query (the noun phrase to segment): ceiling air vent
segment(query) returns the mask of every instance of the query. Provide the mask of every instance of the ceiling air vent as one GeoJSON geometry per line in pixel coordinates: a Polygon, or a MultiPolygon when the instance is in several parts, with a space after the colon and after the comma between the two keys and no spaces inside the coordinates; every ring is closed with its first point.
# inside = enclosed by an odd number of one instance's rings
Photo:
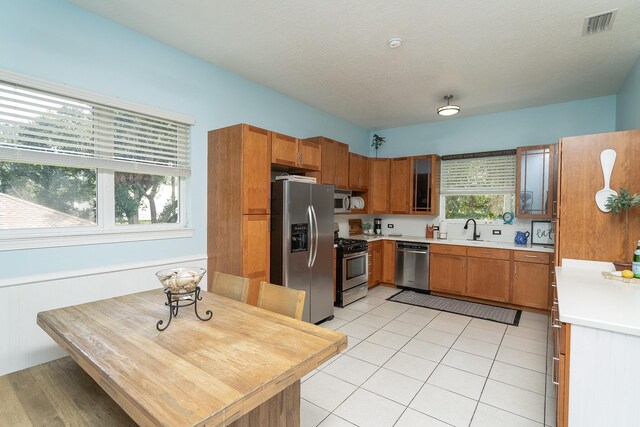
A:
{"type": "Polygon", "coordinates": [[[608,31],[612,28],[618,9],[615,9],[610,11],[601,13],[587,17],[584,20],[583,30],[582,35],[584,36],[591,35],[603,32],[608,31]]]}

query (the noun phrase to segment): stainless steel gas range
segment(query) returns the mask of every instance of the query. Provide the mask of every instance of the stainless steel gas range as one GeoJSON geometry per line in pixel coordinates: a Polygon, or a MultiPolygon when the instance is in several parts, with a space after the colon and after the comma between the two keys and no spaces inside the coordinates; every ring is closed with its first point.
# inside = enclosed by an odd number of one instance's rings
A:
{"type": "Polygon", "coordinates": [[[368,243],[364,240],[338,238],[335,242],[337,244],[336,275],[336,306],[344,307],[366,296],[368,291],[368,243]]]}

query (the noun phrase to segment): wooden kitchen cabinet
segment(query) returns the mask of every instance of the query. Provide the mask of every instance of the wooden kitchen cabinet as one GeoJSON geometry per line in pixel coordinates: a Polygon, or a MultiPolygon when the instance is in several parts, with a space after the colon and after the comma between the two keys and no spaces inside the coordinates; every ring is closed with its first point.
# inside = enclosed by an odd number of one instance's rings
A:
{"type": "Polygon", "coordinates": [[[395,285],[395,275],[396,253],[396,242],[392,240],[383,240],[382,254],[383,258],[382,275],[381,281],[387,284],[391,284],[395,285]]]}
{"type": "Polygon", "coordinates": [[[349,189],[349,147],[347,144],[336,142],[335,149],[335,166],[336,170],[335,175],[335,184],[336,188],[343,189],[349,189]]]}
{"type": "Polygon", "coordinates": [[[516,217],[527,218],[551,219],[554,215],[555,195],[554,187],[556,166],[556,145],[540,145],[536,146],[522,147],[517,148],[516,165],[516,217]]]}
{"type": "Polygon", "coordinates": [[[369,213],[376,214],[385,214],[389,212],[390,159],[369,159],[369,184],[368,195],[369,213]]]}
{"type": "Polygon", "coordinates": [[[269,281],[270,259],[270,216],[266,215],[243,215],[242,222],[242,273],[238,275],[251,279],[250,280],[247,303],[257,305],[260,281],[269,281]]]}
{"type": "Polygon", "coordinates": [[[454,294],[464,295],[466,291],[467,274],[466,263],[466,256],[462,255],[451,255],[431,252],[430,257],[430,290],[454,294]]]}
{"type": "Polygon", "coordinates": [[[467,251],[467,247],[463,246],[431,244],[430,247],[430,290],[455,294],[464,295],[466,291],[467,273],[466,257],[467,251]]]}
{"type": "Polygon", "coordinates": [[[512,294],[511,301],[513,304],[544,309],[549,309],[549,296],[550,258],[549,254],[536,252],[514,251],[514,257],[512,283],[512,294]]]}
{"type": "Polygon", "coordinates": [[[316,172],[310,172],[305,175],[316,177],[318,183],[325,184],[333,184],[336,188],[343,189],[347,189],[349,184],[348,179],[348,145],[331,139],[319,136],[304,140],[312,143],[319,144],[321,149],[321,155],[320,170],[316,172]]]}
{"type": "Polygon", "coordinates": [[[273,164],[312,171],[321,171],[321,147],[319,143],[308,140],[302,140],[289,136],[273,132],[272,135],[272,150],[271,163],[273,164]]]}
{"type": "Polygon", "coordinates": [[[349,152],[349,188],[355,190],[367,190],[368,186],[369,178],[368,158],[354,153],[349,152]]]}
{"type": "Polygon", "coordinates": [[[382,276],[383,263],[382,254],[382,242],[380,241],[369,243],[368,248],[368,270],[368,287],[371,288],[377,285],[381,282],[382,276]]]}
{"type": "Polygon", "coordinates": [[[409,214],[409,208],[410,174],[410,160],[407,156],[402,158],[394,158],[390,159],[389,174],[389,213],[394,214],[409,214]]]}
{"type": "Polygon", "coordinates": [[[410,176],[410,213],[424,215],[438,215],[439,209],[439,175],[440,157],[435,155],[421,156],[411,157],[410,176]]]}
{"type": "Polygon", "coordinates": [[[216,271],[250,278],[249,303],[256,304],[260,280],[269,281],[270,209],[270,180],[271,132],[250,125],[242,124],[208,132],[207,225],[208,229],[207,244],[209,282],[216,271]]]}
{"type": "Polygon", "coordinates": [[[509,301],[510,266],[509,261],[479,258],[469,258],[468,259],[467,295],[483,299],[505,302],[509,301]]]}

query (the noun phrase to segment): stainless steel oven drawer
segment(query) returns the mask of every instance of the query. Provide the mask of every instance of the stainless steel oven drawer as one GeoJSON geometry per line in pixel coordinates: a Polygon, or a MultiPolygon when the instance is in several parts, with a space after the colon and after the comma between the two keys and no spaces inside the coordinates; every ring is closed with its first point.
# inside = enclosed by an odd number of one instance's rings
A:
{"type": "Polygon", "coordinates": [[[342,292],[342,299],[343,307],[356,301],[366,296],[368,291],[368,284],[366,282],[362,284],[352,288],[346,291],[342,292]]]}

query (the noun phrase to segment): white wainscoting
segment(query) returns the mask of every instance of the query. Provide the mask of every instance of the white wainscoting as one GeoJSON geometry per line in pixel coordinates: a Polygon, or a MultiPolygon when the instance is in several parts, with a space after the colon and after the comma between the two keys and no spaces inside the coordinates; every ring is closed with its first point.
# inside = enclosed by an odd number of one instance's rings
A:
{"type": "MultiPolygon", "coordinates": [[[[61,357],[66,354],[36,323],[36,317],[38,312],[162,287],[155,276],[155,272],[164,268],[179,266],[190,266],[206,268],[206,256],[202,255],[184,257],[156,260],[150,262],[109,266],[98,269],[72,271],[47,275],[7,279],[0,281],[0,375],[23,369],[61,357]]],[[[205,277],[202,283],[207,283],[205,277]]]]}

